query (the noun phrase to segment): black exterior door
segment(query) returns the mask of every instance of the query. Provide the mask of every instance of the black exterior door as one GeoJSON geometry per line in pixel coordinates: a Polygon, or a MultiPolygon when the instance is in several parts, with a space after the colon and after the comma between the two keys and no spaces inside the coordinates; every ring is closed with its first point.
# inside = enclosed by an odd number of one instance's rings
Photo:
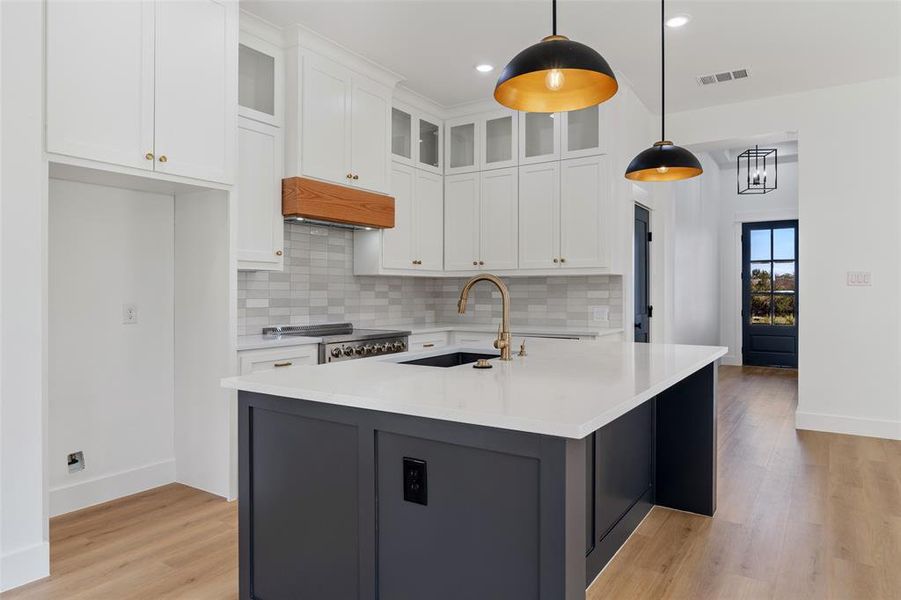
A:
{"type": "Polygon", "coordinates": [[[743,365],[771,366],[798,368],[798,220],[749,223],[743,224],[742,243],[742,281],[743,365]]]}
{"type": "Polygon", "coordinates": [[[634,342],[649,342],[650,320],[652,308],[649,304],[649,247],[650,243],[649,212],[646,208],[636,205],[635,210],[634,237],[634,317],[635,329],[634,342]]]}

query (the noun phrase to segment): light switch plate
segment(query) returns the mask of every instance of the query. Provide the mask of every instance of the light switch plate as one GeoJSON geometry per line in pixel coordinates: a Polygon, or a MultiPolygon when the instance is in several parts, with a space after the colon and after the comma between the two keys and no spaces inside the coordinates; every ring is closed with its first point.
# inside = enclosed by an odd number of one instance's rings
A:
{"type": "Polygon", "coordinates": [[[847,286],[872,286],[871,277],[871,272],[859,271],[849,271],[847,274],[847,286]]]}
{"type": "Polygon", "coordinates": [[[122,324],[137,324],[137,308],[135,304],[127,303],[122,305],[122,324]]]}

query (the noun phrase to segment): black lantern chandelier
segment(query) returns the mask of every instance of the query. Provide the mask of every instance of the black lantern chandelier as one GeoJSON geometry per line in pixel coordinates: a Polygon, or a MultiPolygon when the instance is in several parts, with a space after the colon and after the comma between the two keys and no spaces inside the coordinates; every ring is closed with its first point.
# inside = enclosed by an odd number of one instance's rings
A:
{"type": "Polygon", "coordinates": [[[519,111],[548,113],[578,110],[599,104],[611,98],[618,90],[617,80],[607,61],[596,51],[590,47],[557,34],[556,0],[552,0],[552,34],[517,54],[502,71],[495,88],[494,97],[500,104],[519,111]]]}
{"type": "Polygon", "coordinates": [[[665,137],[665,13],[664,0],[661,0],[660,22],[661,30],[661,136],[660,141],[654,143],[652,147],[645,150],[638,154],[629,165],[625,174],[626,179],[641,181],[672,181],[688,179],[700,175],[703,171],[701,164],[698,160],[689,150],[675,145],[665,137]]]}
{"type": "Polygon", "coordinates": [[[777,189],[778,163],[777,159],[778,154],[776,149],[761,149],[757,145],[752,149],[748,149],[737,156],[737,194],[765,194],[777,189]]]}

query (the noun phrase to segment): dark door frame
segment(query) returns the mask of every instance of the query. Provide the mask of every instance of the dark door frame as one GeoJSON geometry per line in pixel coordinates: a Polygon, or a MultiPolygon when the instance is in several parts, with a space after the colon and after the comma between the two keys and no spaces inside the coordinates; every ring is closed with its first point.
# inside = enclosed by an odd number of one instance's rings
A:
{"type": "MultiPolygon", "coordinates": [[[[741,250],[741,350],[742,364],[752,366],[772,366],[797,368],[798,360],[799,292],[799,223],[798,219],[777,220],[746,222],[742,223],[741,250]],[[751,239],[751,231],[758,230],[794,228],[794,256],[791,261],[794,265],[794,325],[774,325],[750,324],[751,314],[751,261],[751,239]],[[772,338],[772,344],[761,344],[759,340],[751,340],[755,333],[763,339],[772,338]],[[783,349],[786,344],[794,347],[789,351],[783,349]],[[759,349],[754,349],[755,344],[759,349]]],[[[770,258],[771,266],[780,261],[773,256],[774,243],[771,235],[770,244],[770,258]]],[[[771,298],[775,301],[776,295],[771,291],[771,298]]],[[[772,281],[775,275],[772,271],[770,275],[772,281]]],[[[771,305],[771,315],[775,308],[771,305]]]]}
{"type": "Polygon", "coordinates": [[[650,342],[651,327],[650,320],[653,315],[653,307],[651,303],[651,251],[650,244],[652,239],[651,226],[651,210],[645,206],[635,202],[633,212],[634,235],[633,242],[633,274],[634,342],[650,342]]]}

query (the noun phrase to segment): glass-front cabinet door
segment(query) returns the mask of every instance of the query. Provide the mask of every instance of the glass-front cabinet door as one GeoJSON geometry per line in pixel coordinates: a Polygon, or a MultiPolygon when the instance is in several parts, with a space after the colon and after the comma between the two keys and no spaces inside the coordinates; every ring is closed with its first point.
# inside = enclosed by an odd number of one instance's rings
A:
{"type": "Polygon", "coordinates": [[[518,161],[517,148],[518,133],[517,112],[505,110],[486,115],[481,122],[483,135],[480,170],[489,170],[516,166],[518,161]]]}
{"type": "Polygon", "coordinates": [[[471,118],[448,120],[445,126],[446,133],[445,146],[446,165],[445,174],[452,174],[465,173],[479,170],[480,166],[479,147],[480,131],[480,124],[479,120],[471,118]]]}
{"type": "Polygon", "coordinates": [[[414,160],[413,151],[413,116],[410,112],[396,106],[392,107],[391,132],[391,147],[392,159],[398,162],[405,164],[412,165],[414,160]]]}
{"type": "Polygon", "coordinates": [[[605,105],[595,105],[584,109],[561,113],[562,119],[561,133],[562,159],[575,158],[607,153],[609,131],[608,120],[609,108],[605,105]]]}
{"type": "Polygon", "coordinates": [[[562,118],[560,113],[521,113],[519,121],[519,131],[521,143],[519,145],[519,165],[537,163],[560,159],[560,122],[562,118]]]}
{"type": "Polygon", "coordinates": [[[418,160],[416,166],[425,170],[440,174],[442,171],[442,130],[441,121],[436,118],[424,115],[419,115],[417,119],[418,121],[418,160]]]}
{"type": "Polygon", "coordinates": [[[281,126],[283,111],[282,99],[284,94],[283,81],[282,50],[276,46],[242,31],[238,51],[239,72],[238,89],[238,112],[241,116],[271,125],[281,126]]]}

